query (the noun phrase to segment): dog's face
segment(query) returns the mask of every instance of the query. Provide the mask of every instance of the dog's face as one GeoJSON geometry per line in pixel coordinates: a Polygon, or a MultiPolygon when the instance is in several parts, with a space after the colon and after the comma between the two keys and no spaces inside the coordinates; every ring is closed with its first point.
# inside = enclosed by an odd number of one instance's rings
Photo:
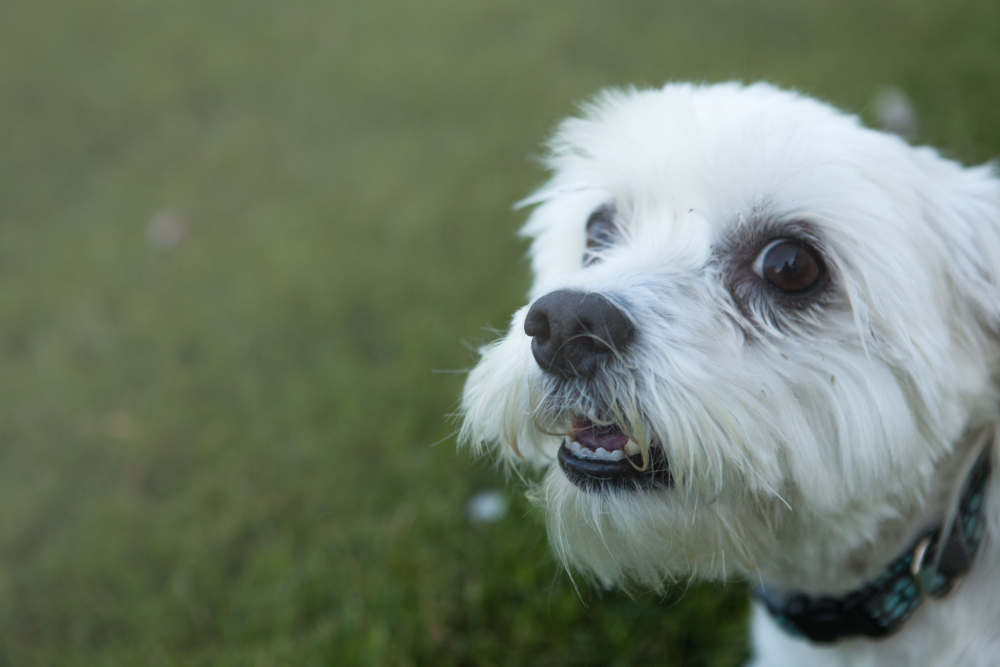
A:
{"type": "Polygon", "coordinates": [[[553,548],[566,564],[609,583],[637,582],[656,588],[675,575],[722,577],[734,571],[774,579],[806,553],[815,561],[853,553],[875,539],[887,519],[917,514],[935,491],[935,479],[966,428],[992,410],[1000,246],[997,179],[987,168],[967,169],[888,135],[867,129],[827,105],[766,86],[669,86],[661,90],[606,93],[580,118],[564,122],[551,145],[552,180],[526,202],[537,205],[526,226],[535,278],[530,303],[515,314],[507,336],[485,349],[465,388],[463,438],[474,445],[494,445],[504,460],[533,462],[546,470],[534,493],[546,509],[553,548]]]}

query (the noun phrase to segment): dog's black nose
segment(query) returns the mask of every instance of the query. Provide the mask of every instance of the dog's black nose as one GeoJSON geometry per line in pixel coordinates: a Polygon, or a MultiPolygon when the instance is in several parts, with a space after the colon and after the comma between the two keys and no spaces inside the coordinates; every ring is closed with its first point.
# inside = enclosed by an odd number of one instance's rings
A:
{"type": "Polygon", "coordinates": [[[590,377],[603,359],[622,353],[635,336],[635,328],[626,315],[601,294],[566,290],[558,290],[540,297],[529,309],[524,324],[525,333],[532,338],[532,353],[537,363],[545,371],[564,378],[590,377]]]}

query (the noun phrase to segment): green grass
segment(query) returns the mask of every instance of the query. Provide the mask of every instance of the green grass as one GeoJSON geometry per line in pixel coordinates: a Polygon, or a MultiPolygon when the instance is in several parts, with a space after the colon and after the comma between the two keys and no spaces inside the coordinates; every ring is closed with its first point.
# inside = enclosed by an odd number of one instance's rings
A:
{"type": "Polygon", "coordinates": [[[1000,6],[995,2],[791,2],[580,3],[456,2],[105,2],[13,0],[0,10],[0,369],[0,665],[406,665],[735,664],[747,655],[742,586],[679,588],[666,599],[575,590],[549,557],[539,516],[490,465],[455,450],[450,433],[463,375],[434,372],[470,367],[473,347],[489,339],[519,304],[529,279],[510,204],[543,177],[531,157],[556,120],[603,85],[686,79],[765,78],[812,92],[867,115],[873,91],[889,82],[910,92],[921,117],[921,138],[971,162],[1000,154],[1000,6]],[[514,503],[508,516],[496,524],[470,524],[464,515],[468,498],[483,488],[509,488],[514,503]],[[146,226],[164,210],[185,220],[188,236],[173,250],[150,247],[146,226]]]}

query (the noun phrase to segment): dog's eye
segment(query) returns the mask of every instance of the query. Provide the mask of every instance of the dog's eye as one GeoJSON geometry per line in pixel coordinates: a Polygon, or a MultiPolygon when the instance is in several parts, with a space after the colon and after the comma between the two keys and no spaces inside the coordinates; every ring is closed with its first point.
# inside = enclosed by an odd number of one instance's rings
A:
{"type": "Polygon", "coordinates": [[[613,220],[613,210],[608,206],[603,206],[592,213],[586,224],[586,248],[583,258],[583,266],[590,266],[600,260],[600,252],[612,246],[618,238],[618,230],[613,220]]]}
{"type": "Polygon", "coordinates": [[[759,277],[783,292],[803,292],[816,285],[824,275],[824,266],[815,250],[800,241],[789,239],[777,239],[765,246],[754,262],[753,270],[759,277]]]}

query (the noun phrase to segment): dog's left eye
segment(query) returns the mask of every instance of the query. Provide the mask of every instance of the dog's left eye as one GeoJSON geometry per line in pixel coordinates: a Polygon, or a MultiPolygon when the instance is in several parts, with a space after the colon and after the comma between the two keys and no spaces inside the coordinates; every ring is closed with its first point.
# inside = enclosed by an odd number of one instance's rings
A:
{"type": "Polygon", "coordinates": [[[778,239],[767,244],[754,261],[753,270],[763,280],[782,291],[790,293],[801,292],[808,290],[820,282],[824,273],[824,266],[815,250],[804,243],[793,239],[778,239]]]}
{"type": "Polygon", "coordinates": [[[618,238],[618,230],[613,220],[613,210],[608,206],[603,206],[592,213],[586,224],[586,248],[583,258],[583,266],[590,266],[600,260],[600,252],[612,246],[618,238]]]}

